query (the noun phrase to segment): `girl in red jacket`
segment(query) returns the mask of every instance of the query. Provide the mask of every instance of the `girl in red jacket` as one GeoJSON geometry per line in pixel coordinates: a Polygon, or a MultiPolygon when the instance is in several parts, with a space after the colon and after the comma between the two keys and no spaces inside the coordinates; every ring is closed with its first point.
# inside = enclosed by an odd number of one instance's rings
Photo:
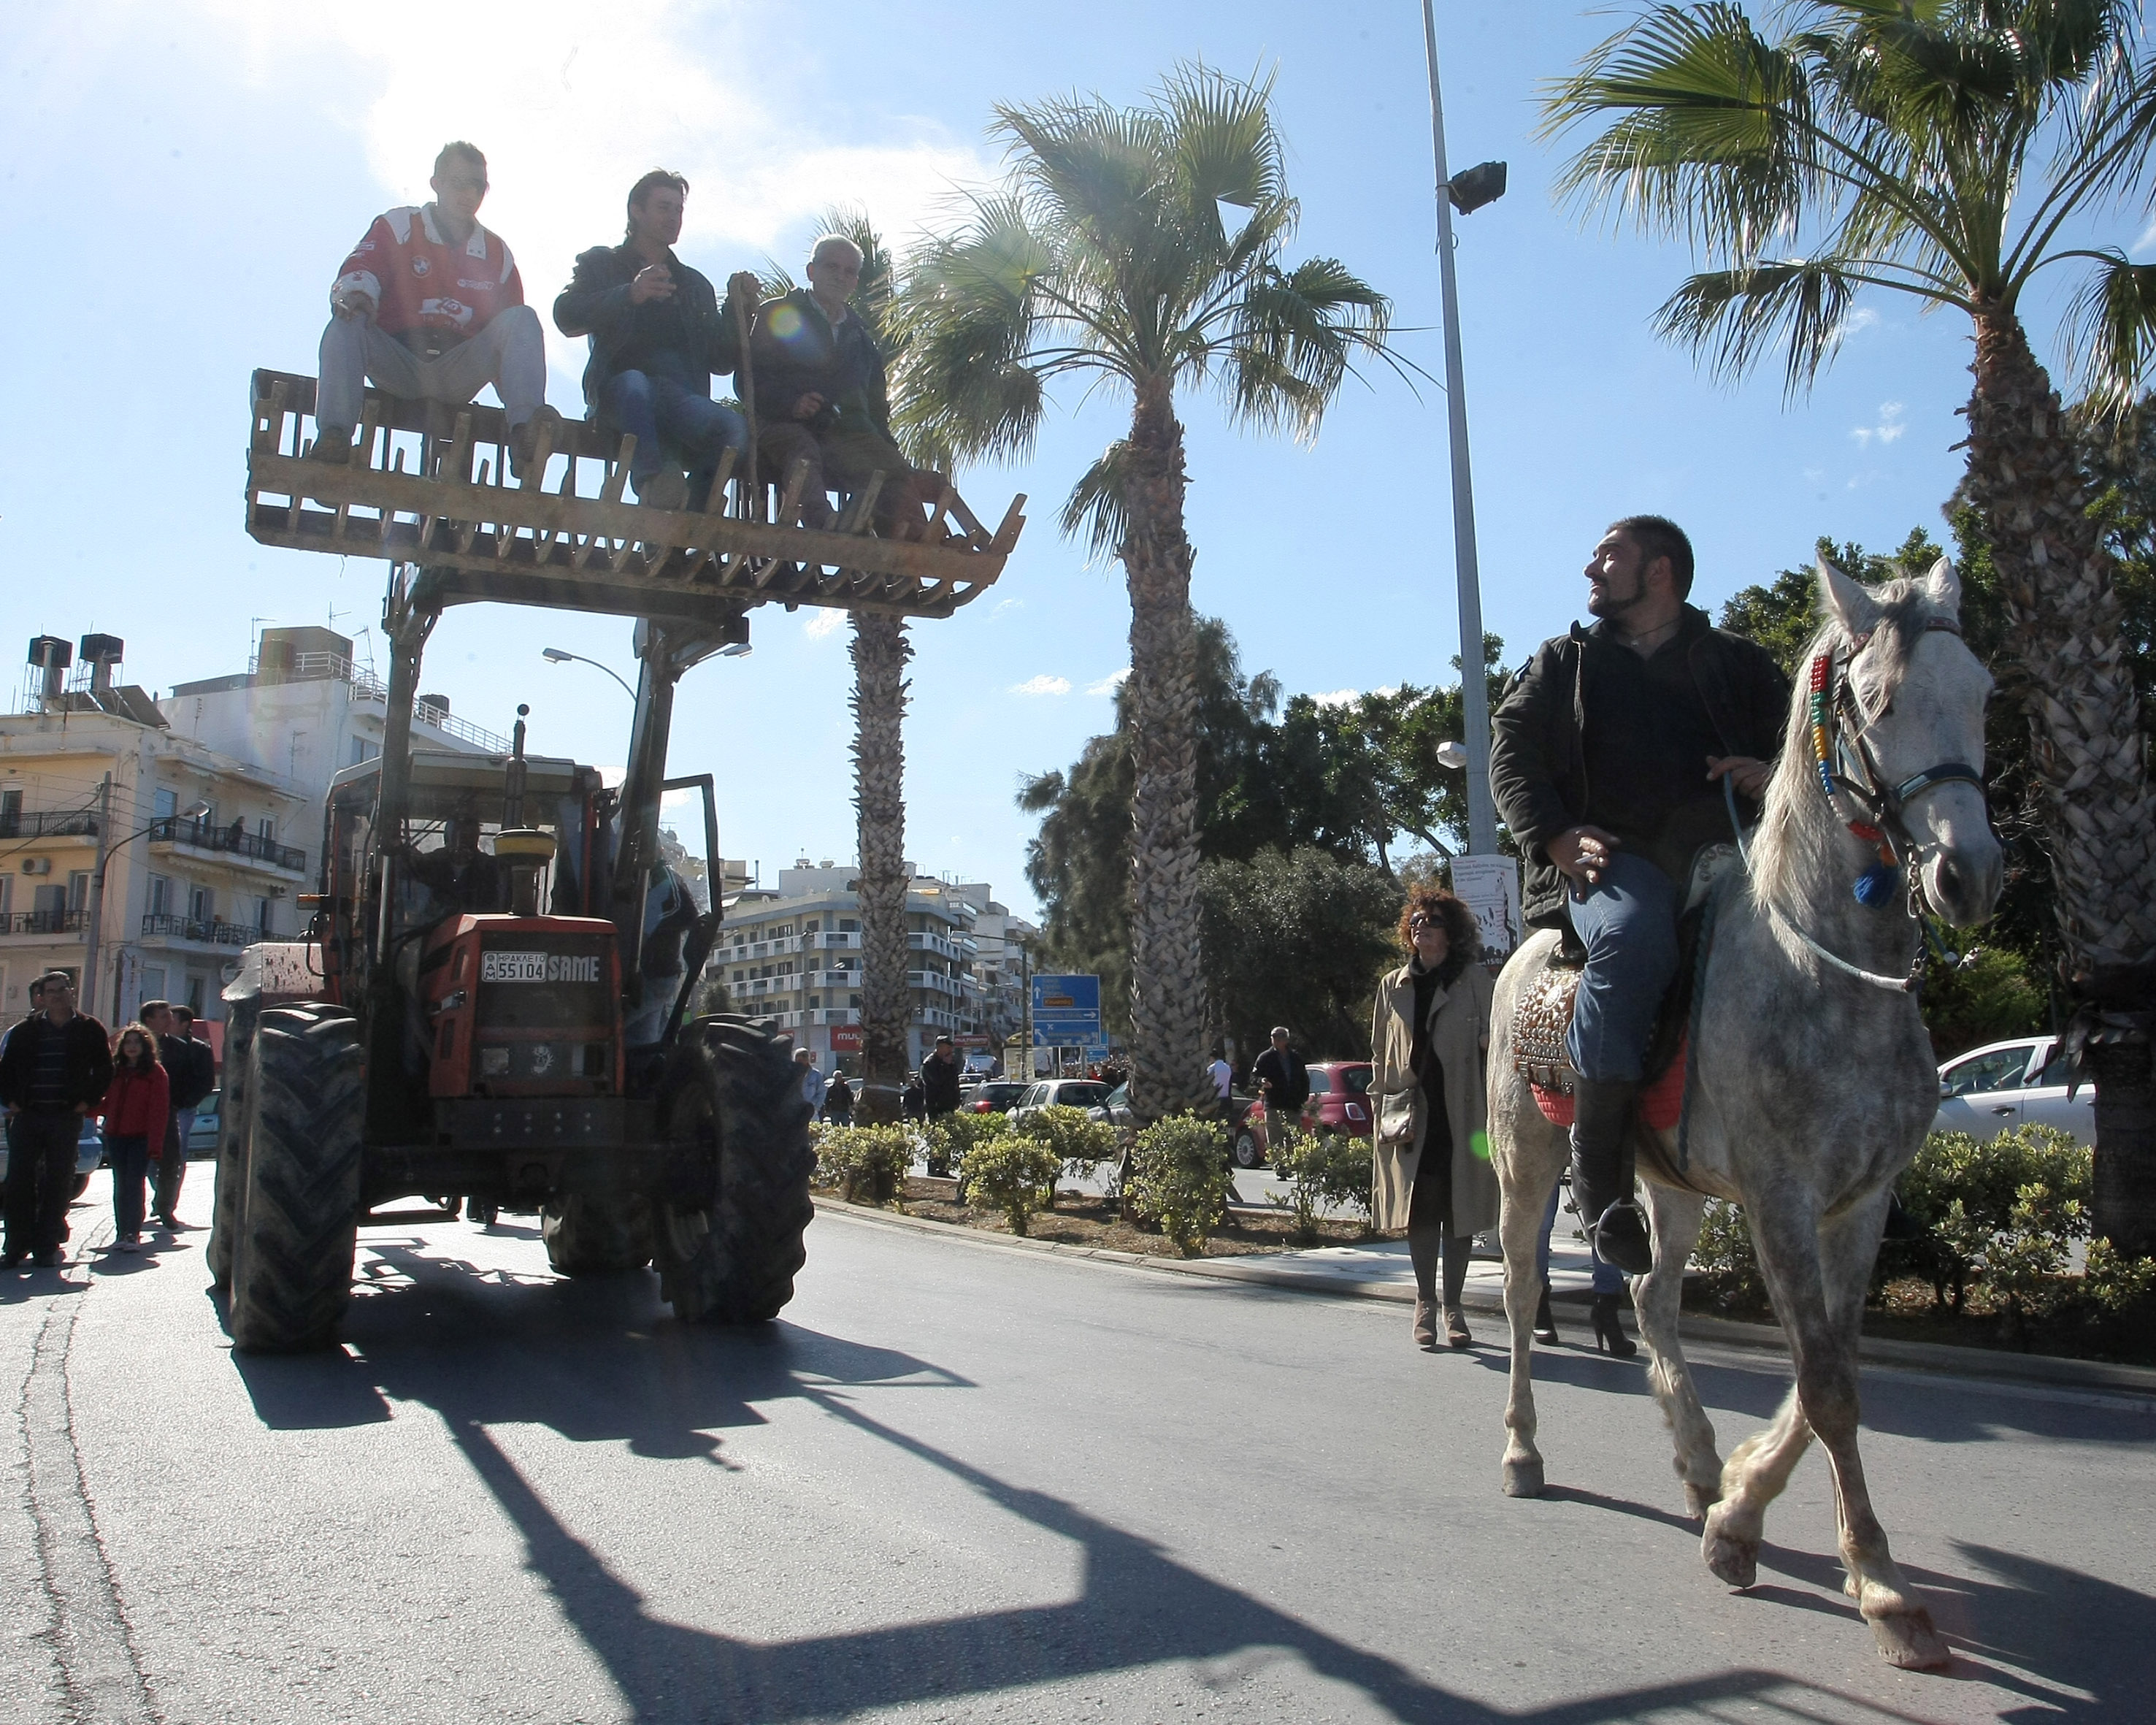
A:
{"type": "Polygon", "coordinates": [[[162,1144],[170,1116],[168,1076],[158,1059],[155,1039],[141,1023],[130,1023],[119,1032],[115,1047],[115,1076],[100,1114],[105,1131],[107,1161],[111,1171],[117,1251],[131,1254],[138,1250],[146,1206],[145,1182],[151,1142],[162,1144]]]}

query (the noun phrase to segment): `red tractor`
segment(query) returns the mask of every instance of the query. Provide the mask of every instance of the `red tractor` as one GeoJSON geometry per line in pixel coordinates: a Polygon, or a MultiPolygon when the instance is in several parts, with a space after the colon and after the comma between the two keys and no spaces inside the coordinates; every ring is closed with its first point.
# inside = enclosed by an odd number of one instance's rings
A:
{"type": "Polygon", "coordinates": [[[348,465],[302,460],[312,380],[258,373],[247,497],[248,530],[261,543],[393,560],[383,623],[391,652],[382,754],[331,781],[308,937],[249,947],[231,987],[211,1265],[239,1348],[284,1351],[327,1346],[349,1299],[358,1228],[401,1197],[536,1211],[554,1269],[570,1275],[657,1267],[664,1295],[685,1321],[762,1321],[781,1310],[803,1259],[813,1154],[789,1038],[773,1020],[689,1012],[721,914],[701,908],[659,852],[660,801],[667,790],[701,790],[706,857],[719,858],[713,779],[665,776],[675,682],[690,667],[747,639],[747,611],[770,600],[945,616],[994,580],[1023,523],[1016,503],[993,538],[946,492],[924,543],[866,538],[865,503],[829,532],[769,524],[755,487],[737,490],[737,513],[653,510],[619,502],[631,447],[592,425],[563,426],[559,447],[542,440],[520,487],[504,486],[500,410],[400,403],[374,394],[348,465]],[[624,780],[611,791],[592,768],[526,754],[522,717],[508,757],[413,749],[410,729],[423,646],[445,607],[486,600],[634,617],[640,673],[624,780]],[[601,469],[596,495],[578,492],[579,463],[601,469]],[[558,489],[548,488],[549,461],[567,461],[558,489]]]}

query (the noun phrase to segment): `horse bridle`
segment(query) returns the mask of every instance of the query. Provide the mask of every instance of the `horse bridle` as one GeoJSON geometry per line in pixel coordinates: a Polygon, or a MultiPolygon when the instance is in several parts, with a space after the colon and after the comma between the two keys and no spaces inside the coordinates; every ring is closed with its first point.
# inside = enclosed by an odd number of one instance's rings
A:
{"type": "MultiPolygon", "coordinates": [[[[1914,868],[1917,842],[1905,814],[1914,800],[1944,785],[1967,782],[1985,796],[1981,771],[1964,762],[1935,764],[1896,783],[1888,781],[1866,738],[1872,722],[1861,709],[1848,672],[1873,637],[1869,631],[1814,658],[1810,669],[1810,718],[1815,766],[1822,790],[1838,816],[1842,815],[1836,796],[1846,796],[1866,818],[1844,820],[1850,831],[1865,842],[1878,846],[1882,868],[1910,874],[1912,893],[1922,897],[1922,880],[1914,868]]],[[[1957,621],[1936,615],[1926,620],[1922,631],[1962,635],[1957,621]]]]}

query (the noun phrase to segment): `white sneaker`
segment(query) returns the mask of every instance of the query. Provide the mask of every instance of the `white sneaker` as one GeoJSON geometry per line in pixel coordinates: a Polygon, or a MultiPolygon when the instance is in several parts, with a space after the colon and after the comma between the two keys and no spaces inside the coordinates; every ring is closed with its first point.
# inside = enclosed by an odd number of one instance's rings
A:
{"type": "Polygon", "coordinates": [[[136,1237],[127,1237],[116,1241],[116,1250],[123,1254],[135,1254],[140,1250],[139,1241],[136,1237]]]}

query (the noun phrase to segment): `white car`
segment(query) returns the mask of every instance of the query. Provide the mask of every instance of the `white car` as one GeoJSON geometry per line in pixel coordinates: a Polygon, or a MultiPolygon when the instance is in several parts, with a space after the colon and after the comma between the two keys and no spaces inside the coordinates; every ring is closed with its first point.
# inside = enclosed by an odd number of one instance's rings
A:
{"type": "Polygon", "coordinates": [[[2072,1098],[2068,1099],[2065,1055],[2058,1050],[2057,1038],[2043,1034],[1994,1043],[1962,1054],[1939,1068],[1941,1103],[1932,1130],[1959,1131],[1985,1141],[2011,1127],[2032,1123],[2057,1127],[2087,1146],[2094,1144],[2093,1083],[2086,1074],[2072,1098]]]}
{"type": "Polygon", "coordinates": [[[1083,1109],[1094,1119],[1106,1120],[1113,1119],[1110,1106],[1111,1086],[1097,1079],[1062,1079],[1035,1082],[1011,1110],[1014,1120],[1050,1105],[1070,1106],[1083,1109]]]}

